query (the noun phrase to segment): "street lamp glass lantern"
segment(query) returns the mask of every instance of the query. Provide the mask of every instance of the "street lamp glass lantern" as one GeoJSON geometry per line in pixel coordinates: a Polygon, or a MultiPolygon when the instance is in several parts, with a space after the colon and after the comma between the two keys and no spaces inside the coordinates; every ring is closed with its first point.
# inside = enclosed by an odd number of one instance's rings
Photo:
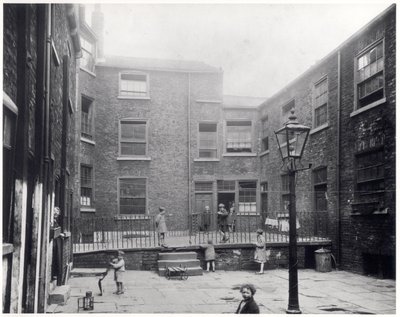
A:
{"type": "Polygon", "coordinates": [[[276,131],[275,133],[277,140],[279,150],[281,154],[282,160],[293,158],[296,159],[301,159],[304,149],[305,145],[307,141],[310,129],[309,127],[302,125],[298,123],[297,118],[294,113],[294,109],[292,109],[289,121],[285,123],[283,127],[276,131]]]}

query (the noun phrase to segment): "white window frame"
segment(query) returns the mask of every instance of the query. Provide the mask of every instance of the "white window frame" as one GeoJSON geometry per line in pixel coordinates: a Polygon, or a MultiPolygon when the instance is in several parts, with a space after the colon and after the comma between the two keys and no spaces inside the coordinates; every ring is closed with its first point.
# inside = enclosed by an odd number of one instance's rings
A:
{"type": "Polygon", "coordinates": [[[93,165],[87,164],[82,163],[81,165],[80,163],[80,203],[81,209],[84,208],[93,208],[94,204],[94,169],[93,165]],[[82,167],[87,168],[89,168],[91,173],[91,187],[82,186],[82,180],[81,182],[82,176],[82,167]],[[91,189],[91,193],[90,202],[89,204],[82,204],[82,187],[89,188],[91,189]]]}
{"type": "Polygon", "coordinates": [[[314,83],[313,87],[312,104],[313,109],[312,114],[312,121],[313,131],[316,129],[320,130],[328,126],[329,124],[329,81],[328,76],[327,74],[314,83]],[[316,123],[316,110],[324,105],[317,105],[316,102],[316,90],[317,86],[324,82],[325,81],[326,81],[326,85],[327,89],[326,88],[327,100],[325,106],[326,106],[326,120],[327,121],[322,124],[317,126],[316,123]]]}
{"type": "Polygon", "coordinates": [[[117,180],[117,190],[118,210],[118,214],[119,216],[130,217],[144,216],[148,215],[148,177],[134,176],[119,176],[117,180]],[[122,179],[144,179],[146,188],[145,189],[145,212],[142,214],[125,214],[121,213],[120,198],[121,198],[120,191],[120,180],[122,179]]]}
{"type": "Polygon", "coordinates": [[[81,139],[82,138],[93,142],[94,141],[95,129],[95,122],[94,120],[95,114],[94,99],[84,94],[81,94],[81,139]],[[82,107],[82,99],[87,99],[89,102],[90,100],[89,116],[91,128],[90,133],[92,134],[83,135],[82,133],[86,133],[82,131],[82,112],[83,114],[82,107]],[[91,117],[90,115],[91,113],[91,117]]]}
{"type": "Polygon", "coordinates": [[[119,157],[122,158],[147,158],[148,148],[148,119],[132,118],[123,118],[119,120],[119,136],[118,141],[119,141],[118,145],[118,149],[119,157]],[[143,142],[136,142],[132,141],[131,143],[145,143],[145,154],[141,155],[137,155],[131,154],[130,155],[124,154],[121,153],[121,149],[122,135],[121,137],[122,129],[122,123],[125,122],[144,123],[145,125],[145,141],[143,142]]]}
{"type": "Polygon", "coordinates": [[[218,159],[219,155],[219,151],[218,132],[218,122],[210,121],[202,121],[198,123],[198,127],[197,146],[197,154],[198,160],[214,160],[218,159]],[[211,158],[204,157],[200,157],[200,149],[201,151],[200,144],[200,133],[201,135],[200,129],[200,125],[202,124],[215,124],[216,128],[215,136],[216,146],[215,151],[216,149],[216,156],[211,158]]]}
{"type": "Polygon", "coordinates": [[[224,156],[255,156],[257,155],[254,150],[254,140],[253,142],[254,136],[254,122],[252,119],[248,118],[243,118],[241,119],[231,119],[225,120],[224,125],[224,141],[223,145],[224,149],[224,156]],[[243,121],[249,122],[251,123],[250,128],[250,141],[251,145],[250,152],[228,152],[227,149],[227,145],[228,139],[227,141],[228,135],[228,122],[245,122],[243,121]]]}
{"type": "Polygon", "coordinates": [[[84,66],[81,61],[80,63],[80,68],[85,71],[93,75],[94,75],[95,69],[95,62],[96,58],[95,55],[96,49],[96,45],[94,41],[88,39],[81,35],[80,38],[81,44],[81,48],[83,52],[83,54],[86,53],[90,55],[93,63],[92,69],[87,68],[85,64],[84,66]],[[85,42],[92,46],[92,51],[90,51],[86,48],[84,44],[85,42]]]}
{"type": "Polygon", "coordinates": [[[359,53],[358,53],[354,59],[354,110],[351,116],[353,116],[359,113],[367,110],[386,102],[386,95],[385,82],[386,84],[385,75],[385,67],[386,59],[385,61],[386,56],[385,51],[385,38],[383,37],[372,43],[366,47],[359,53]],[[383,65],[382,70],[377,72],[373,75],[362,81],[358,81],[358,59],[372,50],[382,42],[382,51],[383,65]],[[370,103],[360,107],[358,87],[360,83],[364,82],[370,78],[374,76],[382,71],[383,81],[383,88],[382,86],[383,93],[383,97],[370,103]]]}
{"type": "Polygon", "coordinates": [[[136,71],[121,71],[120,73],[119,71],[119,76],[118,81],[119,79],[118,88],[118,99],[150,99],[150,87],[149,74],[144,72],[136,71]],[[121,79],[122,75],[127,75],[125,74],[132,75],[141,75],[146,77],[146,94],[142,95],[129,95],[121,93],[122,85],[122,81],[121,79]]]}

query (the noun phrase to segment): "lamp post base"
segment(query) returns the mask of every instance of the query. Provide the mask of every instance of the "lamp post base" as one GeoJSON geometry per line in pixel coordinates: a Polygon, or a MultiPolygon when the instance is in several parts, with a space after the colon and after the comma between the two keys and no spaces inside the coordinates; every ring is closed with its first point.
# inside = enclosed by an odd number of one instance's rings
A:
{"type": "Polygon", "coordinates": [[[302,314],[302,311],[301,313],[300,309],[287,309],[286,312],[288,314],[302,314]]]}

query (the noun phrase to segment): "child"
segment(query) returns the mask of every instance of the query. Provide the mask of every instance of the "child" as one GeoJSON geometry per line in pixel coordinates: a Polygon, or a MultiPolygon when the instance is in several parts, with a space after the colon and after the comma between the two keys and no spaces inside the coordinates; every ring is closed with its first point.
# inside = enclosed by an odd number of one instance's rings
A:
{"type": "Polygon", "coordinates": [[[159,207],[159,214],[156,216],[155,221],[156,227],[158,234],[158,244],[163,247],[166,247],[165,240],[165,235],[167,231],[167,229],[165,217],[166,212],[164,207],[159,207]]]}
{"type": "Polygon", "coordinates": [[[243,284],[240,289],[243,299],[240,303],[237,309],[236,314],[259,314],[259,308],[253,297],[256,291],[255,287],[251,284],[243,284]]]}
{"type": "Polygon", "coordinates": [[[215,249],[213,245],[213,243],[211,239],[209,239],[207,245],[202,248],[205,248],[205,252],[206,270],[208,273],[210,270],[210,264],[211,262],[212,271],[215,272],[215,249]]]}
{"type": "Polygon", "coordinates": [[[255,273],[258,274],[263,274],[264,272],[264,264],[267,260],[267,256],[266,249],[265,240],[263,236],[263,230],[258,228],[257,232],[257,236],[256,249],[254,255],[254,261],[258,263],[260,263],[260,271],[255,273]]]}
{"type": "Polygon", "coordinates": [[[124,253],[124,252],[119,250],[117,251],[118,253],[117,258],[113,260],[110,264],[114,270],[114,279],[116,283],[117,289],[118,290],[114,293],[118,295],[123,294],[124,294],[123,282],[125,269],[125,262],[123,257],[124,253]]]}

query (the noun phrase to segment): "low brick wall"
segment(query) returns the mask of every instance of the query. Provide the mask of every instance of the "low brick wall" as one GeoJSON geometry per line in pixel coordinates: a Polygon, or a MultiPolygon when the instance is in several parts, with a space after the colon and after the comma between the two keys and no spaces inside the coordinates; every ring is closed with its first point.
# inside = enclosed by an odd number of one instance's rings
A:
{"type": "MultiPolygon", "coordinates": [[[[216,270],[254,270],[258,269],[258,264],[253,261],[255,248],[253,244],[237,244],[233,245],[215,245],[216,257],[216,270]]],[[[192,246],[190,247],[168,248],[124,249],[126,266],[127,270],[150,270],[154,271],[158,270],[157,259],[158,261],[158,253],[165,252],[186,252],[193,251],[197,253],[197,257],[200,261],[203,268],[205,267],[204,252],[200,246],[192,246]]],[[[74,267],[81,268],[106,268],[108,263],[115,253],[112,249],[107,251],[95,251],[91,252],[74,254],[73,261],[74,267]]],[[[274,269],[280,267],[288,267],[288,245],[284,243],[276,243],[274,244],[267,244],[267,256],[268,260],[265,265],[265,269],[274,269]]],[[[298,268],[311,268],[315,266],[314,257],[314,251],[322,246],[330,248],[330,241],[323,243],[306,243],[298,244],[298,268]]]]}

